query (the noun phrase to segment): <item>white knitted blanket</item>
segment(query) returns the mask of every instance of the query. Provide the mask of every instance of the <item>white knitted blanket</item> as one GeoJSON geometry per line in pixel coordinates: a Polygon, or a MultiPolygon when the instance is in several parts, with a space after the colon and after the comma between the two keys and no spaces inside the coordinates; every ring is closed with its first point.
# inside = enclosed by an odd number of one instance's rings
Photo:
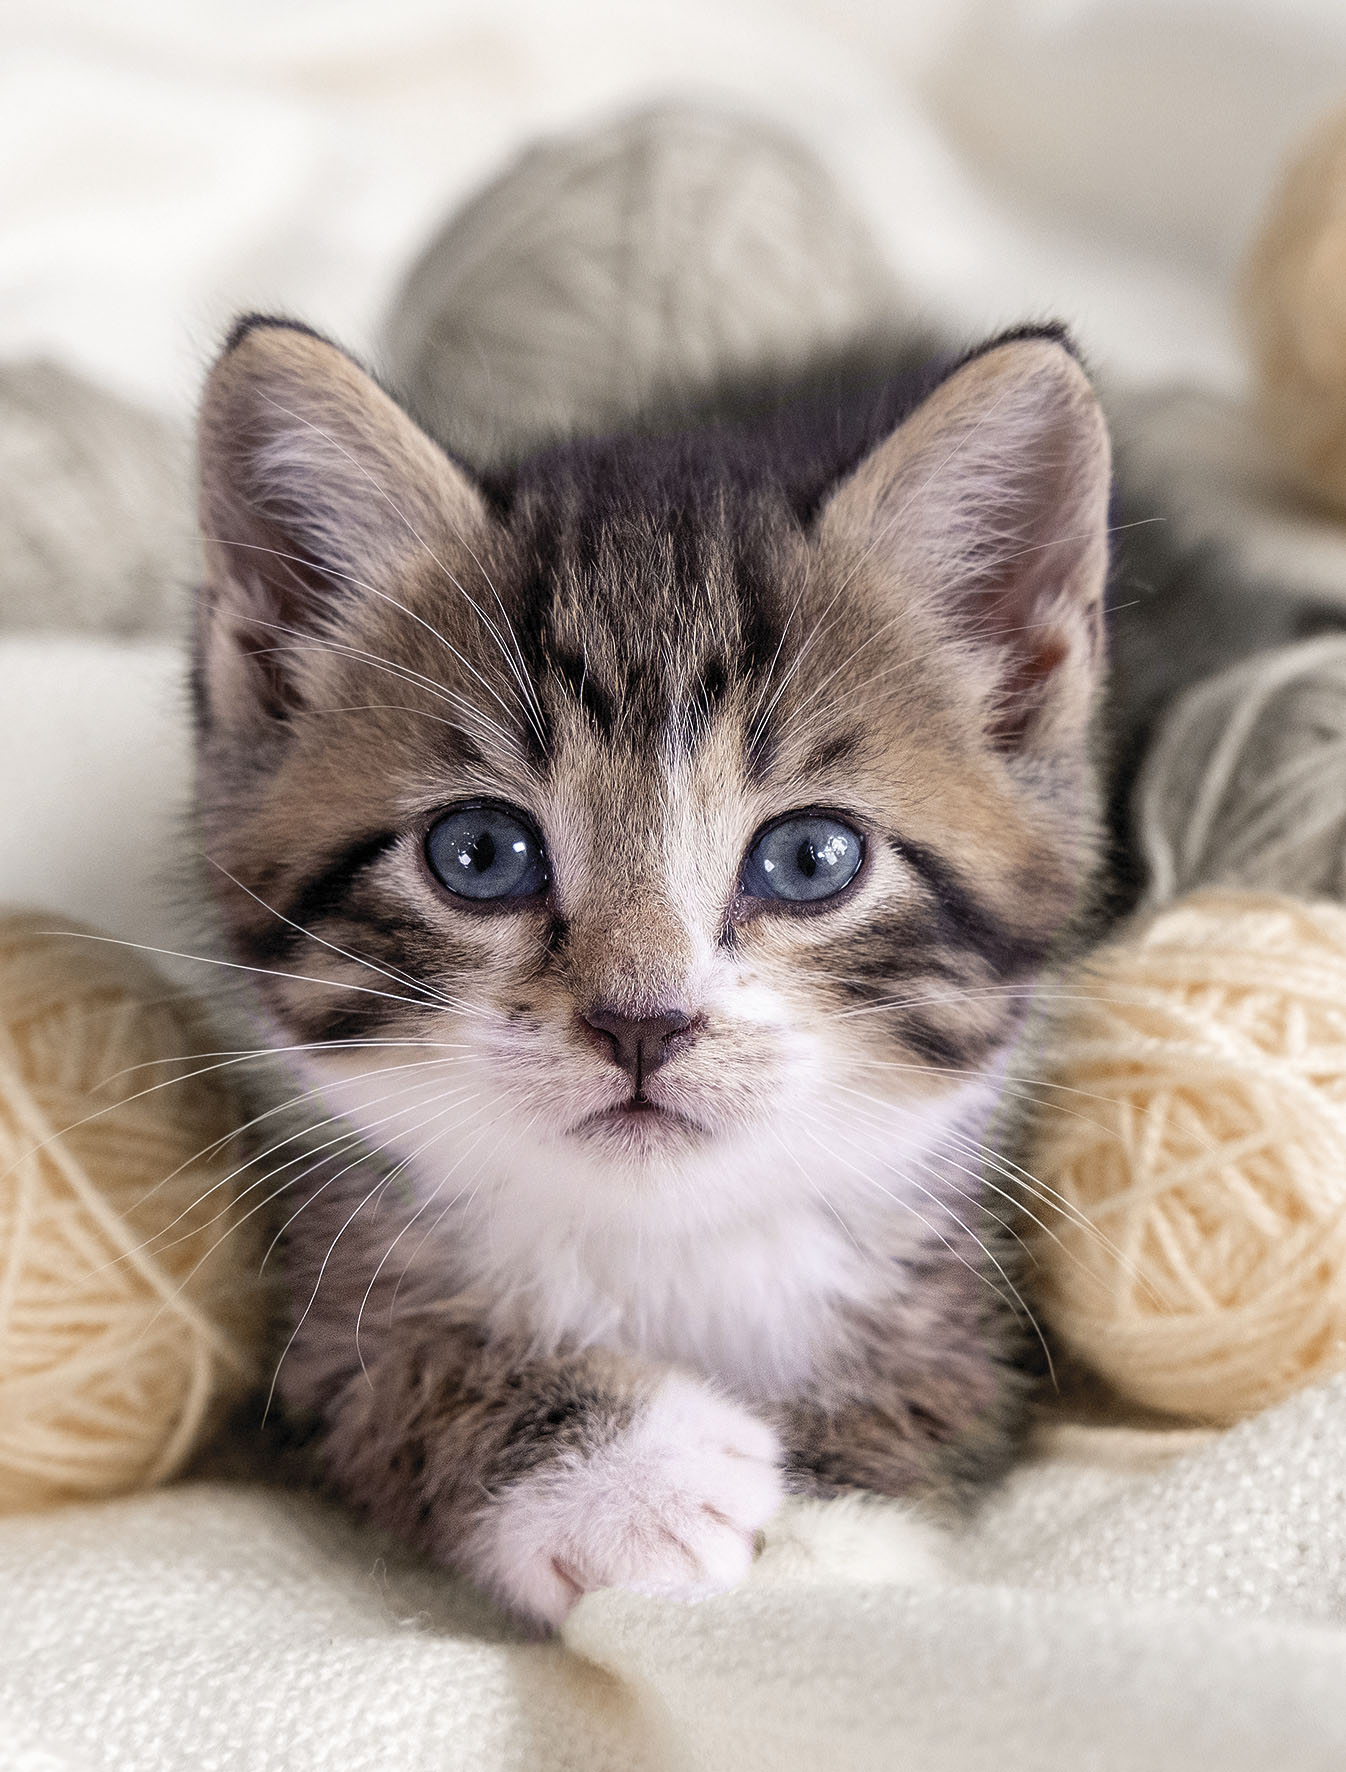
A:
{"type": "Polygon", "coordinates": [[[418,1564],[316,1502],[258,1488],[195,1484],[131,1500],[0,1523],[0,1767],[31,1772],[609,1772],[1223,1772],[1339,1772],[1346,1763],[1346,1379],[1220,1437],[1061,1428],[966,1532],[947,1535],[890,1503],[792,1504],[771,1531],[765,1552],[742,1590],[693,1607],[604,1592],[580,1601],[559,1643],[525,1643],[465,1587],[418,1564]]]}

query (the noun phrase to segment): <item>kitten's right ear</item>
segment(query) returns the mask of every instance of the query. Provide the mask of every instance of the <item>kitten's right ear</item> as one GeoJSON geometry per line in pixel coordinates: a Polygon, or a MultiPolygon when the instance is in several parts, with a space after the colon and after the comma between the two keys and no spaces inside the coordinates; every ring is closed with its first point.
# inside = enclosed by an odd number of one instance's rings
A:
{"type": "Polygon", "coordinates": [[[470,479],[339,348],[299,325],[254,316],[237,324],[207,381],[199,422],[200,506],[205,572],[198,613],[198,674],[205,715],[212,723],[244,728],[280,719],[305,701],[305,686],[356,599],[397,599],[409,567],[468,556],[490,523],[481,495],[470,479]]]}

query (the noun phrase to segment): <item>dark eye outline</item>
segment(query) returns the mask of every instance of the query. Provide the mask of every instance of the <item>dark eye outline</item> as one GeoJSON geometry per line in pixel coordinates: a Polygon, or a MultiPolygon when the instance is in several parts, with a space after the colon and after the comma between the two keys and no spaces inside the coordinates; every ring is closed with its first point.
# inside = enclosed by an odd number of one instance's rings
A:
{"type": "Polygon", "coordinates": [[[498,915],[536,908],[549,899],[552,885],[549,852],[535,821],[527,812],[513,803],[487,796],[474,796],[438,807],[420,821],[420,855],[425,875],[437,893],[457,910],[480,915],[498,915]],[[450,815],[473,811],[490,811],[499,813],[515,821],[528,833],[537,846],[543,874],[542,884],[536,891],[490,898],[475,898],[454,891],[436,872],[429,853],[430,836],[439,824],[450,815]]]}
{"type": "Polygon", "coordinates": [[[792,916],[818,916],[837,910],[854,895],[869,872],[870,835],[865,822],[853,813],[832,807],[807,806],[792,809],[769,820],[756,829],[745,849],[735,893],[734,920],[742,922],[763,914],[784,914],[792,916]],[[773,831],[783,825],[808,818],[827,819],[844,826],[859,838],[861,855],[855,874],[833,894],[811,900],[760,897],[745,890],[745,876],[749,859],[759,844],[773,831]]]}

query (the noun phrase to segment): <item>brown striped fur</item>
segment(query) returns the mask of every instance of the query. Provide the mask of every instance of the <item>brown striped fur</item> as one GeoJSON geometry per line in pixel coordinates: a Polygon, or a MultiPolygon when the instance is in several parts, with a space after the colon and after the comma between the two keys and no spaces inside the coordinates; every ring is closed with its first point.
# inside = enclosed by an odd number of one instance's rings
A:
{"type": "Polygon", "coordinates": [[[198,624],[199,822],[228,955],[251,971],[255,1024],[289,1059],[308,1129],[276,1156],[298,1325],[280,1374],[291,1405],[322,1417],[332,1473],[350,1496],[544,1622],[605,1579],[694,1591],[722,1584],[774,1499],[777,1466],[795,1487],[931,1493],[986,1476],[1005,1459],[1024,1389],[1004,1161],[984,1154],[1036,977],[1077,928],[1097,850],[1089,716],[1099,679],[1109,473],[1106,437],[1087,379],[1056,332],[1012,335],[931,374],[702,418],[554,448],[484,479],[448,458],[341,352],[301,327],[259,320],[238,327],[209,380],[200,427],[207,571],[198,624]],[[552,883],[543,898],[484,908],[446,893],[426,866],[425,833],[445,807],[474,796],[522,807],[546,841],[552,883]],[[742,857],[764,822],[801,807],[830,811],[864,834],[866,859],[852,886],[805,912],[743,897],[742,857]],[[637,1016],[685,1006],[689,1031],[646,1089],[657,1111],[611,1123],[632,1085],[586,1017],[596,1005],[637,1016]]]}

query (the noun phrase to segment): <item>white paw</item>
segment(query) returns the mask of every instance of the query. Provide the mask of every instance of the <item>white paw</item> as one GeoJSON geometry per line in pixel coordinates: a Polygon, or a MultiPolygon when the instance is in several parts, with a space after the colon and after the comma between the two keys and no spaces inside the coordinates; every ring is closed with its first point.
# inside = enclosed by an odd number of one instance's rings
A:
{"type": "Polygon", "coordinates": [[[622,1436],[591,1453],[574,1455],[515,1485],[488,1511],[472,1560],[475,1571],[520,1611],[552,1627],[560,1623],[581,1593],[609,1586],[694,1601],[731,1587],[745,1576],[754,1558],[756,1532],[772,1517],[782,1497],[778,1443],[772,1428],[687,1377],[667,1376],[622,1436]]]}

